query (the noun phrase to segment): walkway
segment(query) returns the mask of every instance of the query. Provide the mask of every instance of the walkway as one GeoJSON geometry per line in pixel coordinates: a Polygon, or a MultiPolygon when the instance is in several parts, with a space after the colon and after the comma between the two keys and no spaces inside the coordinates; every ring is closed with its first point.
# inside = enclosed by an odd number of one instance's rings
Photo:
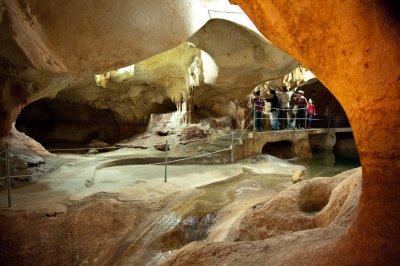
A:
{"type": "Polygon", "coordinates": [[[220,149],[229,148],[231,144],[234,148],[232,152],[233,160],[238,160],[246,158],[253,155],[261,154],[263,148],[267,143],[280,142],[290,142],[292,145],[292,151],[294,155],[303,158],[311,158],[311,148],[328,149],[332,149],[336,143],[336,134],[341,133],[352,132],[352,128],[322,128],[294,130],[270,130],[261,132],[245,131],[239,131],[230,136],[228,132],[224,132],[223,137],[214,139],[207,142],[202,149],[207,152],[214,152],[220,149]]]}

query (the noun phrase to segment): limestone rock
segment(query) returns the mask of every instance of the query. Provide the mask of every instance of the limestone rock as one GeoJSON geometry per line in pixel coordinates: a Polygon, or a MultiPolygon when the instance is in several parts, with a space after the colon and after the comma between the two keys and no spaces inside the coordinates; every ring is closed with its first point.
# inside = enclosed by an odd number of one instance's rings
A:
{"type": "MultiPolygon", "coordinates": [[[[328,1],[324,6],[311,0],[303,1],[298,5],[282,0],[274,1],[254,0],[256,1],[230,0],[233,3],[239,4],[252,19],[261,31],[274,43],[295,57],[318,77],[329,89],[345,109],[353,130],[363,169],[363,183],[358,214],[344,236],[334,244],[328,246],[316,255],[314,250],[307,263],[313,263],[323,257],[331,260],[329,264],[340,265],[346,264],[359,265],[389,265],[400,261],[398,244],[400,240],[400,232],[397,228],[400,223],[398,199],[400,195],[398,174],[400,170],[398,160],[400,149],[397,138],[400,121],[398,116],[400,105],[394,105],[394,100],[399,98],[400,39],[399,30],[399,7],[397,2],[373,0],[368,2],[346,1],[328,1]],[[304,29],[304,24],[311,25],[304,29]],[[318,49],[314,48],[318,42],[318,49]]],[[[302,265],[308,265],[305,260],[302,265]]]]}
{"type": "Polygon", "coordinates": [[[229,21],[216,19],[210,21],[201,29],[188,40],[197,47],[209,54],[216,64],[218,68],[218,74],[215,80],[206,83],[219,87],[231,87],[244,88],[252,85],[253,87],[267,80],[275,79],[280,76],[282,77],[297,67],[298,63],[290,56],[273,46],[269,42],[265,37],[250,29],[229,21]]]}
{"type": "Polygon", "coordinates": [[[34,264],[39,265],[93,264],[108,259],[112,253],[116,251],[119,241],[131,230],[136,226],[143,215],[138,209],[142,207],[129,202],[122,202],[99,195],[74,203],[69,202],[68,205],[54,204],[44,207],[37,206],[31,209],[17,209],[0,213],[0,218],[2,223],[0,245],[3,250],[0,254],[2,263],[10,265],[34,264]]]}
{"type": "MultiPolygon", "coordinates": [[[[161,151],[166,151],[166,144],[158,144],[154,146],[155,149],[161,151]]],[[[168,149],[169,151],[169,148],[168,149]]]]}
{"type": "Polygon", "coordinates": [[[102,148],[110,146],[110,144],[104,142],[99,140],[94,140],[90,142],[88,146],[91,148],[102,148]]]}
{"type": "Polygon", "coordinates": [[[329,228],[309,230],[276,237],[260,241],[219,242],[211,243],[197,242],[193,242],[174,253],[159,265],[181,266],[192,265],[206,266],[211,265],[230,265],[234,266],[251,265],[259,266],[270,265],[293,265],[294,262],[297,265],[328,265],[333,261],[331,256],[320,257],[317,261],[310,262],[309,257],[316,253],[321,254],[329,244],[334,244],[336,239],[342,235],[344,230],[341,228],[329,228]]]}
{"type": "Polygon", "coordinates": [[[157,0],[146,3],[140,0],[125,2],[110,2],[106,0],[91,0],[84,3],[80,1],[50,2],[45,5],[35,1],[16,2],[12,1],[2,1],[0,24],[5,34],[0,50],[0,55],[20,65],[32,65],[34,68],[48,72],[67,72],[81,75],[94,73],[124,66],[137,62],[174,47],[184,41],[206,23],[209,18],[207,10],[198,0],[187,2],[176,0],[166,2],[162,0],[157,0]]]}
{"type": "Polygon", "coordinates": [[[346,172],[353,173],[337,186],[333,189],[332,194],[327,205],[320,212],[316,214],[315,219],[317,227],[336,226],[341,226],[346,227],[350,224],[358,210],[358,202],[360,197],[361,191],[361,172],[358,168],[356,171],[352,170],[346,172]]]}
{"type": "Polygon", "coordinates": [[[291,232],[315,228],[316,227],[315,214],[323,209],[328,202],[332,189],[342,180],[339,178],[328,178],[322,177],[308,180],[295,184],[284,190],[268,202],[259,204],[253,207],[245,218],[241,221],[239,240],[259,240],[291,232]]]}
{"type": "MultiPolygon", "coordinates": [[[[335,243],[344,233],[349,223],[357,212],[357,202],[360,192],[360,186],[361,168],[344,172],[332,178],[322,177],[304,181],[291,186],[266,203],[254,206],[248,215],[242,221],[239,242],[216,242],[212,243],[194,242],[182,248],[163,261],[162,265],[186,265],[190,264],[203,265],[215,265],[219,264],[234,265],[250,264],[255,265],[292,265],[294,260],[299,265],[310,265],[309,257],[316,253],[324,254],[327,246],[335,243]],[[323,228],[315,228],[317,219],[331,218],[337,214],[334,222],[326,222],[323,228]],[[321,217],[315,218],[311,212],[322,209],[329,199],[329,203],[321,212],[321,217]],[[339,213],[332,208],[332,204],[340,209],[338,202],[343,202],[342,198],[347,198],[339,213]],[[267,237],[267,229],[276,236],[262,240],[262,236],[267,237]],[[310,216],[308,221],[299,219],[305,212],[310,216]],[[249,231],[243,230],[246,225],[249,231]],[[258,241],[244,241],[246,240],[260,240],[258,241]],[[326,214],[331,213],[332,217],[326,214]],[[259,219],[255,219],[256,214],[259,219]],[[263,220],[261,224],[257,223],[263,220]],[[291,232],[298,229],[299,231],[291,232]],[[253,231],[252,235],[248,234],[253,231]]],[[[311,262],[311,265],[328,265],[334,255],[330,254],[329,256],[319,258],[317,263],[311,262]]]]}
{"type": "Polygon", "coordinates": [[[93,154],[91,155],[97,154],[100,152],[96,149],[92,148],[88,150],[87,153],[88,154],[93,154]]]}
{"type": "Polygon", "coordinates": [[[303,180],[305,176],[305,175],[304,171],[300,170],[295,170],[292,176],[292,180],[294,184],[303,180]]]}

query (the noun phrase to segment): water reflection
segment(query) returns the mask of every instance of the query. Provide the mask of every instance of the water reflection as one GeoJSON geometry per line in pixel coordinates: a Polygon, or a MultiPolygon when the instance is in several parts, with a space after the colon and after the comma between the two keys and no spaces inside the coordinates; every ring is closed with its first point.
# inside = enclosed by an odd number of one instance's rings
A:
{"type": "Polygon", "coordinates": [[[347,170],[355,168],[360,166],[360,160],[358,155],[346,156],[347,155],[336,154],[332,151],[326,150],[313,150],[313,157],[311,160],[303,161],[297,161],[296,163],[300,164],[306,167],[305,173],[307,178],[311,178],[321,176],[333,176],[347,170]]]}

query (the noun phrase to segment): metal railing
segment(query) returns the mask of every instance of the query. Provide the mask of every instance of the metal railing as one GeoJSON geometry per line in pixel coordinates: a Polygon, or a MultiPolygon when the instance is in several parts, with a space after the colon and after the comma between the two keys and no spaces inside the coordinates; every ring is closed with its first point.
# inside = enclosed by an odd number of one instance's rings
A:
{"type": "MultiPolygon", "coordinates": [[[[324,122],[319,124],[318,123],[318,128],[330,128],[333,126],[332,123],[337,124],[348,124],[348,119],[344,119],[332,118],[331,114],[323,115],[316,114],[310,119],[307,117],[306,108],[296,108],[298,109],[290,108],[273,108],[277,111],[279,111],[279,116],[285,113],[287,117],[281,117],[275,118],[273,117],[271,118],[262,116],[261,118],[256,118],[256,107],[254,104],[253,109],[254,117],[253,132],[256,128],[256,120],[271,120],[271,125],[276,118],[279,121],[279,130],[284,129],[280,124],[286,124],[280,122],[286,122],[291,124],[291,126],[288,125],[289,129],[295,129],[299,121],[303,119],[302,125],[304,122],[304,129],[308,128],[315,123],[311,123],[314,122],[324,122]],[[299,118],[297,114],[301,109],[304,113],[304,117],[299,118]],[[297,113],[293,113],[296,109],[297,113]],[[286,114],[289,113],[289,116],[286,114]]],[[[267,113],[273,113],[272,109],[267,113]]],[[[262,114],[266,114],[263,111],[262,114]]]]}
{"type": "Polygon", "coordinates": [[[5,177],[1,177],[0,180],[6,180],[8,197],[8,207],[12,207],[12,203],[11,186],[11,180],[12,176],[10,174],[10,164],[9,149],[8,144],[6,144],[6,148],[5,150],[0,152],[0,154],[4,154],[5,158],[5,171],[6,171],[5,175],[6,175],[5,177]]]}
{"type": "MultiPolygon", "coordinates": [[[[160,143],[154,144],[154,146],[161,145],[165,145],[164,153],[165,153],[163,162],[150,163],[146,164],[141,164],[142,166],[149,165],[164,165],[164,182],[168,182],[168,165],[175,163],[208,156],[228,151],[230,151],[230,163],[234,163],[234,148],[241,143],[244,138],[246,133],[249,133],[249,127],[253,125],[253,132],[255,127],[255,112],[253,108],[244,119],[245,122],[253,113],[254,117],[248,124],[244,124],[243,129],[239,128],[230,132],[230,133],[218,135],[213,135],[202,138],[183,140],[169,142],[166,139],[165,143],[160,143]],[[185,144],[203,141],[207,141],[213,139],[231,136],[230,145],[224,148],[214,151],[187,157],[170,160],[169,153],[168,153],[170,145],[177,144],[185,144]],[[235,140],[235,136],[240,130],[241,134],[235,140]]],[[[11,184],[12,178],[22,177],[45,176],[46,174],[16,175],[11,175],[10,151],[10,147],[6,143],[6,149],[0,152],[0,154],[4,154],[5,164],[5,170],[6,172],[4,177],[0,177],[0,181],[6,180],[7,184],[8,200],[8,207],[12,207],[12,197],[11,184]]],[[[101,150],[113,150],[123,148],[132,148],[128,146],[118,145],[111,145],[113,146],[101,147],[90,147],[68,148],[61,148],[44,150],[44,149],[39,150],[31,149],[14,149],[23,152],[42,152],[47,151],[51,152],[68,151],[83,151],[92,149],[101,150]]],[[[97,168],[95,166],[92,177],[93,184],[97,168]]],[[[287,118],[277,118],[281,120],[287,120],[287,118]]],[[[328,122],[328,128],[330,125],[330,116],[328,122]]],[[[256,118],[264,120],[269,118],[256,118]]],[[[325,120],[323,119],[312,119],[315,120],[325,120]]]]}
{"type": "MultiPolygon", "coordinates": [[[[168,172],[167,167],[171,164],[184,161],[208,156],[234,149],[233,140],[233,136],[239,130],[235,130],[230,133],[219,135],[208,136],[203,138],[175,141],[170,143],[166,139],[165,146],[165,151],[164,162],[150,163],[141,165],[164,165],[165,168],[164,173],[164,182],[167,182],[168,176],[168,172]],[[185,145],[191,143],[209,140],[217,138],[227,137],[225,136],[232,136],[232,139],[230,147],[211,152],[206,153],[173,160],[169,160],[169,156],[168,152],[170,145],[175,144],[180,144],[185,145]]],[[[11,151],[16,152],[42,152],[46,151],[50,152],[71,151],[77,152],[78,151],[87,151],[91,149],[104,150],[113,150],[123,148],[130,148],[129,146],[115,145],[104,147],[87,147],[71,148],[41,149],[17,149],[15,148],[11,149],[7,143],[6,145],[6,149],[0,152],[0,154],[4,154],[5,168],[5,176],[0,176],[0,181],[5,180],[7,187],[8,203],[8,207],[12,207],[12,197],[11,184],[13,178],[24,177],[30,177],[34,176],[39,177],[47,175],[45,174],[11,175],[11,168],[10,155],[11,151]]],[[[96,171],[95,167],[92,177],[93,183],[96,171]]],[[[162,145],[164,144],[158,143],[153,146],[162,145]]],[[[233,155],[231,155],[231,161],[233,164],[233,155]]]]}

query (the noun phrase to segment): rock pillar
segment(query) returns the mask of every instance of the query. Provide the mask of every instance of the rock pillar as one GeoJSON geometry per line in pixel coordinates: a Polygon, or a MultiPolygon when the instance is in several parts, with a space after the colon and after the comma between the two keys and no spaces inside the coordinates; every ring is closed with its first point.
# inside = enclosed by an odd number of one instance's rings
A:
{"type": "Polygon", "coordinates": [[[394,1],[381,1],[375,0],[357,1],[353,0],[343,1],[330,0],[317,3],[311,0],[297,1],[278,0],[274,1],[256,0],[252,1],[240,0],[230,0],[231,3],[239,4],[254,22],[260,31],[276,45],[295,57],[316,75],[319,79],[335,96],[344,108],[350,121],[361,160],[363,174],[362,189],[359,212],[343,239],[335,246],[322,252],[330,253],[330,260],[333,264],[340,265],[385,265],[392,264],[400,259],[399,247],[400,239],[399,227],[400,223],[400,179],[398,178],[400,170],[400,147],[396,139],[400,134],[399,104],[400,90],[400,78],[398,70],[400,69],[400,24],[398,4],[394,1]]]}

